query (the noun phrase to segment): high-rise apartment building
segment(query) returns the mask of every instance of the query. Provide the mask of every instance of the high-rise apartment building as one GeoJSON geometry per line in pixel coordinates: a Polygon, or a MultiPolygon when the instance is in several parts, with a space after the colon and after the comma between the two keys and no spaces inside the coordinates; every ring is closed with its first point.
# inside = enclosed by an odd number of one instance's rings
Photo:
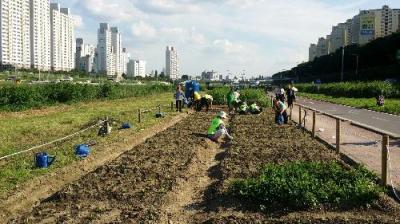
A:
{"type": "Polygon", "coordinates": [[[333,52],[334,52],[339,49],[348,45],[349,42],[347,38],[348,38],[348,33],[347,24],[345,23],[341,23],[332,28],[330,43],[330,51],[333,52]]]}
{"type": "MultiPolygon", "coordinates": [[[[340,23],[338,26],[334,26],[332,30],[331,37],[328,52],[333,52],[342,46],[346,46],[352,44],[358,44],[363,45],[377,38],[384,37],[400,31],[400,9],[392,9],[386,5],[380,9],[362,10],[358,14],[344,23],[340,23]]],[[[324,55],[325,50],[325,46],[321,39],[319,39],[317,47],[317,57],[324,55]]],[[[309,59],[313,56],[310,50],[309,59]]]]}
{"type": "Polygon", "coordinates": [[[330,37],[328,34],[327,38],[322,38],[324,37],[319,38],[317,45],[317,52],[316,56],[319,57],[326,55],[330,53],[330,37]]]}
{"type": "Polygon", "coordinates": [[[121,33],[117,27],[112,27],[111,29],[112,39],[111,41],[112,45],[112,49],[114,57],[114,64],[115,68],[114,69],[117,76],[121,76],[123,72],[122,69],[123,69],[121,63],[122,45],[121,33]]]}
{"type": "Polygon", "coordinates": [[[171,79],[174,80],[178,79],[179,75],[179,61],[178,54],[175,48],[173,47],[167,46],[166,53],[166,76],[171,79]]]}
{"type": "Polygon", "coordinates": [[[53,70],[58,71],[71,71],[75,66],[75,49],[74,26],[74,22],[69,8],[61,8],[59,3],[53,3],[50,5],[51,13],[50,11],[51,25],[51,46],[50,50],[51,54],[51,66],[53,70]]]}
{"type": "Polygon", "coordinates": [[[129,62],[127,65],[127,73],[128,77],[145,77],[146,75],[146,61],[140,60],[129,60],[129,62]]]}
{"type": "Polygon", "coordinates": [[[309,61],[313,61],[317,56],[317,45],[315,44],[311,44],[309,48],[309,61]]]}
{"type": "Polygon", "coordinates": [[[20,68],[30,68],[31,64],[30,45],[30,0],[0,0],[0,29],[1,27],[0,36],[0,65],[11,65],[20,68]]]}
{"type": "Polygon", "coordinates": [[[87,73],[93,72],[94,68],[94,64],[95,54],[96,50],[94,46],[89,44],[85,44],[82,38],[77,38],[76,40],[75,69],[79,70],[84,71],[87,73]]]}
{"type": "Polygon", "coordinates": [[[120,63],[122,73],[125,74],[127,74],[127,66],[129,62],[130,58],[130,54],[128,53],[126,48],[124,48],[122,49],[121,60],[121,65],[120,63]]]}
{"type": "Polygon", "coordinates": [[[115,66],[115,59],[113,51],[112,42],[112,33],[109,24],[105,23],[101,23],[99,28],[98,31],[98,41],[96,51],[97,49],[97,72],[107,74],[107,76],[114,76],[116,75],[115,66]]]}
{"type": "Polygon", "coordinates": [[[51,57],[50,46],[51,42],[50,25],[50,4],[49,0],[30,0],[30,41],[31,67],[36,69],[45,70],[51,70],[51,57]]]}

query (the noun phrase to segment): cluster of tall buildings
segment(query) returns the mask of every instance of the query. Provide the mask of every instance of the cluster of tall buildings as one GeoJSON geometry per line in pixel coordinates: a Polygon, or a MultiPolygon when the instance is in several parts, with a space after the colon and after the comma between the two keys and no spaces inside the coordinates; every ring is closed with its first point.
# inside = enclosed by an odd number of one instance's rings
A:
{"type": "Polygon", "coordinates": [[[105,74],[109,77],[113,77],[119,79],[125,74],[129,78],[140,76],[141,77],[145,77],[146,73],[146,62],[142,60],[133,60],[127,50],[128,49],[122,47],[122,35],[118,27],[112,27],[107,23],[101,23],[97,33],[97,43],[96,47],[89,44],[85,44],[82,38],[76,38],[76,55],[75,62],[77,70],[85,71],[88,73],[94,73],[105,74]]]}
{"type": "Polygon", "coordinates": [[[341,48],[353,44],[363,45],[378,38],[387,36],[400,31],[400,9],[392,9],[386,5],[380,9],[362,10],[357,15],[343,23],[340,23],[332,28],[331,34],[324,37],[319,38],[317,44],[311,44],[309,48],[309,61],[313,61],[315,58],[332,53],[341,48]]]}
{"type": "Polygon", "coordinates": [[[5,66],[9,65],[19,68],[62,71],[69,71],[73,69],[75,65],[74,60],[75,48],[74,33],[74,21],[69,8],[61,8],[59,3],[52,3],[48,0],[0,0],[0,65],[5,66]]]}

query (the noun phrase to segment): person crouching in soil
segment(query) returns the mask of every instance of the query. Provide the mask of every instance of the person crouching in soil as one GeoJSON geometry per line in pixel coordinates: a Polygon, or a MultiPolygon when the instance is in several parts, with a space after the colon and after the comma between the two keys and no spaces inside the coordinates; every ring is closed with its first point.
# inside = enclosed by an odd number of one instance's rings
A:
{"type": "Polygon", "coordinates": [[[275,119],[275,122],[280,125],[289,123],[288,122],[288,118],[287,111],[286,113],[287,108],[286,104],[279,100],[274,100],[275,119]]]}
{"type": "Polygon", "coordinates": [[[249,108],[247,104],[247,102],[243,101],[245,102],[241,102],[239,108],[239,113],[240,115],[244,115],[248,114],[249,110],[249,108]]]}
{"type": "Polygon", "coordinates": [[[182,112],[183,102],[185,98],[184,93],[182,90],[182,88],[179,84],[176,88],[176,93],[175,91],[174,97],[176,101],[176,111],[182,112]]]}
{"type": "Polygon", "coordinates": [[[202,96],[199,102],[199,103],[195,104],[197,105],[196,108],[197,111],[201,111],[203,107],[205,107],[207,112],[208,111],[210,110],[208,109],[212,109],[213,98],[211,95],[207,94],[204,94],[206,95],[202,96]]]}
{"type": "Polygon", "coordinates": [[[255,115],[263,113],[262,112],[262,108],[259,107],[256,103],[257,102],[254,102],[250,103],[249,111],[251,114],[255,114],[255,115]]]}
{"type": "Polygon", "coordinates": [[[223,111],[220,112],[218,112],[216,117],[212,120],[211,124],[208,130],[208,138],[213,141],[218,142],[219,139],[225,137],[225,135],[228,139],[232,140],[233,138],[228,132],[223,121],[227,119],[227,114],[223,111]]]}

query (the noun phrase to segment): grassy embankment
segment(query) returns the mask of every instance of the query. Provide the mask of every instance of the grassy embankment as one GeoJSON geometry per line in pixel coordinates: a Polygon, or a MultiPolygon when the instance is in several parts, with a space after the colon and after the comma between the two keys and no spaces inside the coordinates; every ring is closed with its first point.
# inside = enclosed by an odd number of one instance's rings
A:
{"type": "MultiPolygon", "coordinates": [[[[131,97],[122,99],[106,99],[81,102],[68,105],[67,104],[50,107],[39,110],[29,110],[21,112],[0,112],[0,157],[6,155],[32,147],[70,134],[80,130],[96,122],[99,118],[103,118],[107,116],[118,121],[114,128],[114,132],[109,136],[102,138],[97,136],[98,129],[93,129],[72,138],[64,142],[13,157],[7,160],[0,161],[0,197],[26,181],[40,175],[50,172],[54,170],[71,164],[79,160],[74,154],[74,146],[78,144],[85,143],[91,140],[95,140],[98,144],[94,148],[92,153],[96,153],[97,150],[108,150],[101,147],[114,142],[120,142],[127,138],[131,138],[136,133],[163,120],[156,119],[153,112],[143,115],[141,124],[137,124],[137,110],[140,108],[154,108],[158,105],[170,105],[172,92],[165,92],[150,93],[146,96],[131,97]],[[41,151],[45,151],[52,155],[56,155],[56,160],[52,166],[48,169],[36,169],[34,166],[34,154],[41,151]],[[127,130],[116,131],[122,122],[129,122],[135,127],[127,130]]],[[[168,116],[172,116],[176,114],[168,111],[170,109],[163,108],[163,111],[166,111],[168,116]]]]}
{"type": "Polygon", "coordinates": [[[318,90],[317,86],[312,84],[299,84],[295,85],[299,90],[298,96],[318,100],[328,101],[328,102],[352,106],[358,108],[366,109],[394,114],[400,114],[400,85],[394,85],[384,82],[360,82],[358,83],[338,83],[322,84],[318,90]],[[386,97],[385,102],[385,106],[381,107],[377,106],[375,97],[378,93],[382,93],[386,97]]]}

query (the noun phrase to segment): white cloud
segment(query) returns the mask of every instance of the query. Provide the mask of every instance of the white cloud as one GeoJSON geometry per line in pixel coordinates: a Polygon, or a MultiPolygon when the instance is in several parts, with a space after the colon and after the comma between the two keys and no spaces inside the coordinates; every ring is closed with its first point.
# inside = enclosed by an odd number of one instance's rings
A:
{"type": "Polygon", "coordinates": [[[174,14],[188,14],[198,12],[200,11],[200,7],[196,4],[190,1],[168,0],[135,0],[135,6],[145,12],[153,14],[163,14],[167,15],[174,14]]]}
{"type": "Polygon", "coordinates": [[[75,28],[81,29],[84,28],[84,25],[82,17],[78,15],[73,15],[74,24],[75,28]]]}
{"type": "Polygon", "coordinates": [[[139,21],[139,22],[132,25],[132,33],[134,37],[142,40],[151,39],[151,40],[157,36],[157,32],[155,28],[151,25],[143,21],[139,21]]]}
{"type": "Polygon", "coordinates": [[[131,1],[127,0],[83,0],[79,3],[89,12],[95,16],[101,19],[106,20],[110,20],[115,23],[118,22],[128,22],[134,20],[138,16],[143,16],[143,14],[138,11],[131,1]]]}
{"type": "Polygon", "coordinates": [[[243,45],[237,43],[233,43],[230,41],[226,39],[218,39],[213,42],[213,48],[226,54],[228,54],[241,53],[244,49],[243,45]]]}

